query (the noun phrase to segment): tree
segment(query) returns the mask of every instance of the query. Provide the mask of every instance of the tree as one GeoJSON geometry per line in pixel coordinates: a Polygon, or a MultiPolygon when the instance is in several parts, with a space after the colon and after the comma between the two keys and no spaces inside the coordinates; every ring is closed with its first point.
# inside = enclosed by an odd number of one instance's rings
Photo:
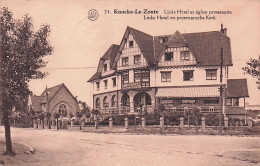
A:
{"type": "Polygon", "coordinates": [[[1,40],[0,40],[1,74],[1,100],[2,102],[1,109],[3,113],[3,119],[5,128],[6,148],[6,154],[13,154],[11,138],[10,126],[9,122],[8,113],[11,111],[12,107],[19,109],[21,106],[19,101],[22,101],[29,96],[30,91],[28,87],[28,84],[31,79],[40,79],[45,77],[46,73],[42,72],[40,69],[46,66],[46,62],[42,58],[48,55],[51,55],[53,48],[49,44],[48,38],[50,33],[50,25],[42,25],[38,31],[34,32],[33,27],[32,18],[26,14],[22,19],[14,19],[11,12],[6,8],[2,8],[0,16],[0,34],[1,40]]]}
{"type": "Polygon", "coordinates": [[[76,114],[77,119],[78,117],[80,129],[81,131],[81,119],[83,115],[82,111],[77,111],[76,114]]]}
{"type": "Polygon", "coordinates": [[[260,55],[258,59],[259,60],[251,58],[250,61],[249,60],[246,64],[246,67],[241,68],[245,71],[244,72],[258,79],[256,83],[257,85],[258,83],[258,89],[260,89],[260,55]]]}
{"type": "Polygon", "coordinates": [[[60,117],[60,113],[59,112],[55,112],[53,115],[56,120],[56,124],[57,130],[59,130],[59,126],[58,125],[59,121],[58,120],[60,117]]]}

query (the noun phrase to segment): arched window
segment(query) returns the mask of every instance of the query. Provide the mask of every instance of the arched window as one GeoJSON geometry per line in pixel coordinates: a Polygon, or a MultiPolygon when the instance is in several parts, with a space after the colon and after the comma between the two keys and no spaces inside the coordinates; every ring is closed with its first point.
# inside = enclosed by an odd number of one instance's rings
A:
{"type": "Polygon", "coordinates": [[[58,109],[60,115],[62,115],[64,117],[68,116],[67,115],[67,109],[65,105],[63,104],[62,103],[59,107],[59,111],[58,109]]]}
{"type": "Polygon", "coordinates": [[[107,108],[109,106],[108,103],[107,97],[106,95],[103,99],[103,108],[107,108]]]}
{"type": "Polygon", "coordinates": [[[116,107],[117,105],[117,99],[115,95],[113,95],[111,99],[111,103],[112,107],[116,107]]]}
{"type": "Polygon", "coordinates": [[[129,106],[130,105],[130,101],[129,96],[127,93],[124,93],[121,100],[122,100],[122,105],[125,106],[129,106]]]}
{"type": "Polygon", "coordinates": [[[96,108],[100,108],[100,99],[98,97],[96,100],[96,108]]]}

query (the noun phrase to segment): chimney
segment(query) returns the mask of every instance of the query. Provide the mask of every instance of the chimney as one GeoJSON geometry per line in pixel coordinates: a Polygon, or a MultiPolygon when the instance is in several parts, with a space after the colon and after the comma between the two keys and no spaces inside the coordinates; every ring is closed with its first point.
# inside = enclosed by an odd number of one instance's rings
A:
{"type": "Polygon", "coordinates": [[[227,28],[223,28],[223,23],[221,24],[221,28],[220,32],[225,35],[227,35],[227,28]]]}

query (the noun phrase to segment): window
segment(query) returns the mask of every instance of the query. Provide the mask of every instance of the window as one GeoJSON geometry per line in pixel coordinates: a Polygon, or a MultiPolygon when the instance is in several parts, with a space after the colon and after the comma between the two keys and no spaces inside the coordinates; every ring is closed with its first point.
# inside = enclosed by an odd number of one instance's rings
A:
{"type": "Polygon", "coordinates": [[[135,55],[134,58],[134,64],[140,64],[141,62],[141,55],[135,55]]]}
{"type": "Polygon", "coordinates": [[[98,97],[96,100],[96,108],[100,108],[100,99],[98,97]]]}
{"type": "Polygon", "coordinates": [[[141,82],[141,70],[136,70],[138,71],[134,71],[134,82],[141,82]]]}
{"type": "Polygon", "coordinates": [[[189,51],[181,51],[180,55],[180,59],[183,60],[189,60],[190,58],[190,56],[189,51]]]}
{"type": "Polygon", "coordinates": [[[207,98],[209,99],[204,99],[204,104],[207,105],[219,105],[219,99],[217,98],[207,98]]]}
{"type": "Polygon", "coordinates": [[[160,43],[166,43],[168,40],[168,38],[166,37],[162,38],[160,38],[160,43]]]}
{"type": "Polygon", "coordinates": [[[227,106],[239,106],[239,98],[227,98],[227,106]]]}
{"type": "Polygon", "coordinates": [[[128,94],[126,93],[124,93],[122,97],[122,105],[125,106],[129,106],[130,104],[130,99],[128,94]]]}
{"type": "Polygon", "coordinates": [[[206,80],[217,80],[217,69],[206,69],[206,80]]]}
{"type": "Polygon", "coordinates": [[[142,77],[142,82],[150,82],[150,70],[142,70],[141,74],[142,72],[141,79],[142,77]]]}
{"type": "Polygon", "coordinates": [[[128,57],[124,57],[126,58],[122,58],[122,66],[127,66],[128,64],[128,57]]]}
{"type": "Polygon", "coordinates": [[[103,108],[107,108],[109,105],[108,104],[107,97],[106,95],[103,99],[103,108]]]}
{"type": "Polygon", "coordinates": [[[100,90],[100,82],[96,82],[97,90],[100,90]]]}
{"type": "Polygon", "coordinates": [[[68,116],[67,115],[67,109],[65,105],[63,104],[62,103],[59,107],[59,111],[58,109],[60,115],[62,115],[64,117],[68,116]]]}
{"type": "Polygon", "coordinates": [[[111,99],[111,103],[112,107],[116,107],[117,105],[117,100],[115,95],[113,95],[111,99]]]}
{"type": "Polygon", "coordinates": [[[107,64],[104,64],[104,72],[107,72],[107,64]]]}
{"type": "Polygon", "coordinates": [[[133,47],[133,41],[129,41],[129,48],[133,47]]]}
{"type": "Polygon", "coordinates": [[[113,86],[114,88],[116,85],[116,78],[112,78],[113,86]]]}
{"type": "Polygon", "coordinates": [[[232,100],[233,99],[229,98],[227,100],[227,106],[232,106],[232,100]]]}
{"type": "Polygon", "coordinates": [[[181,100],[181,104],[188,105],[193,105],[197,102],[194,100],[181,100]]]}
{"type": "Polygon", "coordinates": [[[104,80],[104,88],[107,89],[107,87],[108,81],[106,80],[104,80]]]}
{"type": "Polygon", "coordinates": [[[165,61],[173,61],[173,52],[168,52],[166,53],[165,54],[165,61]]]}
{"type": "Polygon", "coordinates": [[[193,70],[191,71],[183,71],[183,81],[192,81],[193,79],[193,70]]]}
{"type": "Polygon", "coordinates": [[[171,82],[171,71],[164,71],[166,72],[161,72],[161,82],[171,82]]]}
{"type": "Polygon", "coordinates": [[[128,84],[129,82],[129,71],[126,71],[122,73],[122,84],[128,84]]]}

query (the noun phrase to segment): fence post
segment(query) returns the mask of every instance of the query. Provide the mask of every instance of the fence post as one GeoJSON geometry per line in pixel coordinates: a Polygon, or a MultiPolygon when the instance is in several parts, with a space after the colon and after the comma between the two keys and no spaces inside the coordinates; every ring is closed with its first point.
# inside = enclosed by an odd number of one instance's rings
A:
{"type": "Polygon", "coordinates": [[[183,129],[184,125],[184,118],[182,116],[180,119],[180,128],[183,129]]]}
{"type": "Polygon", "coordinates": [[[144,129],[145,127],[145,118],[142,118],[141,120],[141,124],[144,129]]]}
{"type": "Polygon", "coordinates": [[[98,121],[96,117],[95,120],[95,129],[98,129],[98,121]]]}
{"type": "Polygon", "coordinates": [[[249,130],[251,127],[252,129],[252,117],[248,117],[247,120],[249,130]]]}
{"type": "Polygon", "coordinates": [[[128,129],[129,122],[128,118],[123,119],[125,120],[125,129],[128,129]]]}
{"type": "Polygon", "coordinates": [[[111,118],[109,118],[109,128],[112,128],[113,126],[113,119],[111,118]]]}
{"type": "Polygon", "coordinates": [[[74,125],[74,120],[71,120],[71,127],[75,126],[74,125]]]}
{"type": "Polygon", "coordinates": [[[224,128],[228,128],[228,117],[224,117],[224,128]]]}
{"type": "Polygon", "coordinates": [[[201,119],[202,131],[205,131],[205,117],[202,117],[201,119]]]}
{"type": "Polygon", "coordinates": [[[160,117],[160,124],[161,132],[163,135],[165,130],[164,125],[164,118],[162,117],[160,117]]]}

